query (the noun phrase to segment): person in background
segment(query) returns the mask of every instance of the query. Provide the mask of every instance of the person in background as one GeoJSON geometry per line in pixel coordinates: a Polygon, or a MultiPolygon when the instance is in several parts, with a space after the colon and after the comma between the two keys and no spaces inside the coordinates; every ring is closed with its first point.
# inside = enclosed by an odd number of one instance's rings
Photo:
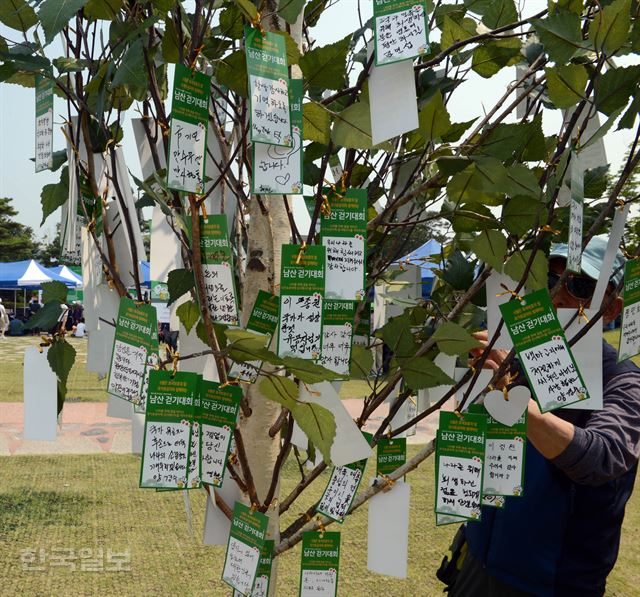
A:
{"type": "MultiPolygon", "coordinates": [[[[529,403],[524,485],[522,497],[507,497],[504,509],[482,508],[481,522],[468,522],[464,528],[468,549],[460,571],[449,592],[450,597],[600,597],[605,594],[606,579],[616,562],[626,504],[632,493],[640,454],[640,369],[629,360],[617,363],[616,350],[603,342],[603,410],[583,410],[565,408],[542,414],[533,398],[529,403]]],[[[553,298],[554,307],[576,309],[589,306],[602,266],[607,245],[606,237],[594,237],[583,251],[580,274],[571,274],[553,298]]],[[[623,300],[614,293],[623,276],[624,256],[618,251],[609,281],[602,324],[606,325],[620,314],[623,300]]],[[[553,289],[566,267],[567,245],[551,247],[548,286],[553,289]]],[[[495,371],[506,357],[506,351],[492,350],[487,361],[495,371]]],[[[487,345],[487,332],[478,332],[477,338],[487,345]]],[[[483,349],[475,349],[474,357],[483,349]]]]}
{"type": "Polygon", "coordinates": [[[5,308],[2,303],[2,299],[0,297],[0,339],[5,339],[5,332],[9,326],[9,318],[5,308]]]}
{"type": "Polygon", "coordinates": [[[86,327],[84,318],[80,318],[79,322],[75,325],[72,332],[72,336],[80,338],[81,337],[85,337],[86,333],[86,327]]]}

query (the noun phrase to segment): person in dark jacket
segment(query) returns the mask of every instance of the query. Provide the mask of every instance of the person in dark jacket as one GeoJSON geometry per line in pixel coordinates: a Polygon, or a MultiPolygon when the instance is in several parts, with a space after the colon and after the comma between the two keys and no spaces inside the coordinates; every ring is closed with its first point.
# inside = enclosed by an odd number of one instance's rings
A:
{"type": "MultiPolygon", "coordinates": [[[[567,408],[542,414],[533,399],[529,405],[524,490],[522,497],[507,498],[504,510],[483,508],[480,522],[467,524],[465,530],[469,550],[459,575],[450,592],[450,597],[601,597],[605,592],[606,579],[617,559],[625,506],[632,493],[640,451],[640,369],[629,360],[618,364],[616,351],[605,342],[603,349],[603,410],[592,411],[567,408]]],[[[572,275],[552,300],[557,308],[578,308],[589,304],[602,265],[607,240],[597,236],[587,245],[582,258],[582,275],[572,275]]],[[[560,245],[550,252],[549,285],[554,286],[566,265],[566,246],[560,245]]],[[[609,297],[622,278],[624,259],[618,252],[607,292],[609,297]]],[[[620,314],[623,300],[616,295],[603,317],[604,326],[620,314]]],[[[507,354],[496,349],[487,361],[496,369],[507,354]]]]}

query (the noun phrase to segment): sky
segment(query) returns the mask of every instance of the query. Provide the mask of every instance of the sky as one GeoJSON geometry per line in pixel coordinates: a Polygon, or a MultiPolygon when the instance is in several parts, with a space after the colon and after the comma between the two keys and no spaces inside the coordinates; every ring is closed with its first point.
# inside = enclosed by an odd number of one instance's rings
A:
{"type": "MultiPolygon", "coordinates": [[[[52,214],[41,229],[40,191],[44,185],[58,181],[60,173],[47,171],[35,173],[32,158],[34,154],[34,121],[35,107],[34,90],[15,85],[0,84],[0,197],[11,197],[18,212],[17,220],[33,228],[38,238],[51,238],[59,218],[59,212],[52,214]]],[[[453,94],[448,106],[453,122],[466,121],[487,111],[504,92],[507,86],[515,78],[515,66],[503,70],[489,80],[474,76],[453,94]]],[[[341,0],[322,17],[319,25],[312,32],[320,46],[339,40],[359,27],[358,4],[361,17],[365,22],[372,14],[372,3],[367,0],[341,0]]],[[[632,139],[632,131],[610,132],[605,139],[608,160],[613,172],[617,170],[632,139]]],[[[133,141],[133,133],[128,119],[125,125],[124,152],[128,168],[136,176],[140,176],[140,165],[133,141]]],[[[67,106],[62,99],[55,97],[54,151],[65,148],[65,140],[60,130],[62,115],[67,106]]],[[[546,135],[557,132],[561,123],[560,110],[545,110],[543,117],[543,127],[546,135]]],[[[523,13],[524,18],[546,8],[546,0],[527,0],[523,13]]],[[[19,33],[0,25],[0,33],[14,40],[19,33]]],[[[53,43],[49,57],[60,55],[60,46],[53,43]]],[[[626,64],[621,60],[618,65],[626,64]]]]}

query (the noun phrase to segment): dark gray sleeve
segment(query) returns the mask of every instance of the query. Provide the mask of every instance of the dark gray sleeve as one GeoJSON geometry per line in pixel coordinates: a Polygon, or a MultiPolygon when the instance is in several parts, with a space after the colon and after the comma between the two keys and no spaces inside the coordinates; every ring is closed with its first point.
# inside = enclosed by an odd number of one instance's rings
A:
{"type": "Polygon", "coordinates": [[[600,411],[593,411],[584,429],[575,426],[574,438],[567,448],[557,457],[551,461],[576,483],[593,486],[597,486],[617,478],[632,468],[640,456],[640,375],[634,372],[614,377],[604,388],[604,408],[600,411]]]}

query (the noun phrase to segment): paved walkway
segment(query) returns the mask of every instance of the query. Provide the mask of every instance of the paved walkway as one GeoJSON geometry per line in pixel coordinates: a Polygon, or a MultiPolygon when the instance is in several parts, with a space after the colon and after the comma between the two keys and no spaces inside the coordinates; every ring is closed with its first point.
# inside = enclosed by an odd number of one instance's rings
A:
{"type": "MultiPolygon", "coordinates": [[[[0,456],[38,454],[63,454],[130,453],[132,442],[132,421],[107,416],[107,403],[67,403],[64,407],[58,429],[57,441],[42,441],[24,440],[23,435],[23,403],[0,403],[0,456]]],[[[415,435],[408,438],[408,444],[423,444],[431,440],[435,435],[438,417],[437,412],[418,423],[415,435]]],[[[369,419],[365,431],[375,432],[388,413],[388,404],[382,404],[369,419]]],[[[361,399],[346,399],[343,403],[352,417],[357,418],[361,411],[361,399]]]]}

